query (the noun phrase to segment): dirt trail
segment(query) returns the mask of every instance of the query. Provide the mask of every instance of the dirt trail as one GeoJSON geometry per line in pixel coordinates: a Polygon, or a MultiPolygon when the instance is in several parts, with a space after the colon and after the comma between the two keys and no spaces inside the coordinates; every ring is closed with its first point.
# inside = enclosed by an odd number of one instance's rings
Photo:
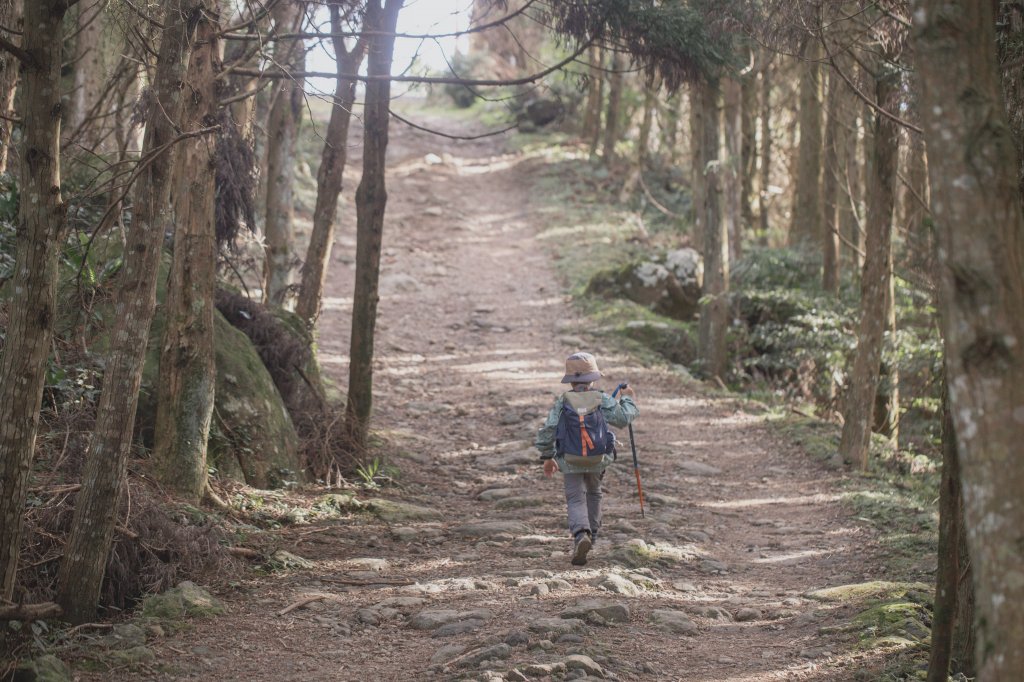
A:
{"type": "MultiPolygon", "coordinates": [[[[839,503],[835,475],[777,439],[756,412],[661,369],[645,367],[592,339],[564,296],[544,244],[536,235],[552,214],[528,192],[537,162],[503,151],[500,140],[456,143],[401,129],[393,135],[377,349],[375,425],[409,453],[399,460],[402,489],[380,493],[440,512],[439,518],[386,523],[362,513],[342,523],[292,529],[282,535],[282,547],[316,562],[314,567],[253,578],[221,594],[229,613],[154,644],[165,673],[142,676],[155,679],[302,680],[527,679],[519,674],[550,679],[696,680],[853,679],[849,644],[828,629],[850,615],[804,596],[810,589],[870,579],[873,570],[859,564],[871,537],[839,503]],[[605,387],[627,378],[636,388],[642,416],[635,425],[648,501],[647,519],[640,518],[627,452],[606,476],[605,528],[586,568],[571,568],[560,479],[544,479],[529,443],[557,391],[564,355],[581,347],[595,352],[606,374],[605,387]],[[415,581],[411,586],[359,586],[337,582],[370,571],[415,581]],[[276,612],[306,596],[328,597],[279,617],[276,612]],[[588,598],[609,603],[582,606],[579,620],[559,618],[588,598]]],[[[320,336],[325,370],[345,384],[354,230],[346,224],[335,248],[320,336]]]]}

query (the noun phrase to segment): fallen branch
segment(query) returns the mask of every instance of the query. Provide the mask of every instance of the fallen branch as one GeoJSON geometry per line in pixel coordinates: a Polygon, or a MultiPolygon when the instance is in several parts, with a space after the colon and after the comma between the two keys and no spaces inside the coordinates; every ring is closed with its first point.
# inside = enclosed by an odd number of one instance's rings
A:
{"type": "Polygon", "coordinates": [[[227,549],[228,553],[232,555],[248,559],[258,559],[262,557],[262,554],[256,550],[244,547],[228,546],[227,549]]]}
{"type": "Polygon", "coordinates": [[[0,621],[18,620],[19,621],[29,621],[40,620],[60,616],[63,612],[62,608],[57,604],[52,602],[45,602],[36,604],[6,604],[0,605],[0,621]]]}
{"type": "Polygon", "coordinates": [[[292,611],[303,607],[311,603],[325,599],[327,595],[317,595],[303,598],[291,604],[277,613],[277,616],[281,617],[292,611]]]}

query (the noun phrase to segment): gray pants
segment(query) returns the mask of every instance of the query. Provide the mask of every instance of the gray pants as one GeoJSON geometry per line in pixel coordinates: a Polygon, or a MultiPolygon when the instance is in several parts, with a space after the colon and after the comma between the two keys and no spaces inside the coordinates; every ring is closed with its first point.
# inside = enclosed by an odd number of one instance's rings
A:
{"type": "Polygon", "coordinates": [[[604,471],[590,473],[564,473],[565,494],[567,503],[569,529],[574,538],[580,531],[589,531],[593,537],[597,536],[601,523],[601,506],[602,498],[601,481],[604,475],[604,471]]]}

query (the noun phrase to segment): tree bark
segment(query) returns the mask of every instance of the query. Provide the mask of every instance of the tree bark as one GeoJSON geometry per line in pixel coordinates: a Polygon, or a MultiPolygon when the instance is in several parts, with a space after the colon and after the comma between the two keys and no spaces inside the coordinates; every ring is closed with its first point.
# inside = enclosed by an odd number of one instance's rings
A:
{"type": "Polygon", "coordinates": [[[976,589],[978,680],[1015,680],[1024,668],[1024,529],[1024,505],[1020,504],[1024,481],[1024,466],[1020,457],[1021,427],[1024,417],[1024,226],[1018,182],[1018,155],[1003,103],[995,45],[994,3],[965,0],[921,0],[916,3],[912,36],[921,72],[923,125],[927,147],[940,281],[940,299],[950,406],[954,423],[963,484],[965,520],[976,589]]]}
{"type": "MultiPolygon", "coordinates": [[[[174,214],[177,223],[165,311],[166,328],[162,341],[159,374],[159,390],[153,455],[164,483],[177,492],[197,502],[204,494],[207,480],[207,442],[213,407],[215,376],[213,337],[216,246],[214,228],[215,172],[214,145],[202,135],[181,142],[174,172],[174,214]]],[[[217,110],[216,75],[219,70],[219,17],[215,3],[204,3],[205,7],[197,24],[195,42],[185,79],[185,102],[182,114],[182,130],[193,131],[215,124],[217,110]]]]}
{"type": "MultiPolygon", "coordinates": [[[[267,132],[267,162],[266,211],[264,225],[266,248],[263,295],[265,302],[283,306],[288,295],[292,276],[294,231],[293,222],[295,151],[302,111],[304,81],[300,78],[283,78],[276,81],[267,132]]],[[[283,0],[274,7],[275,34],[298,33],[304,17],[303,4],[300,0],[283,0]]],[[[287,70],[303,70],[304,46],[301,40],[277,40],[274,49],[274,61],[287,70]]]]}
{"type": "Polygon", "coordinates": [[[939,500],[939,534],[937,551],[938,563],[931,635],[931,647],[928,671],[928,682],[948,682],[953,649],[954,633],[958,628],[973,628],[973,623],[958,623],[960,585],[962,572],[970,570],[968,556],[960,553],[961,547],[960,539],[964,536],[962,494],[953,423],[949,408],[947,388],[943,385],[942,412],[942,471],[939,500]]]}
{"type": "Polygon", "coordinates": [[[721,121],[718,111],[718,101],[721,88],[718,80],[704,82],[700,88],[703,126],[701,146],[708,158],[704,177],[705,187],[703,200],[704,214],[704,301],[700,313],[698,353],[704,374],[709,377],[722,376],[726,368],[726,357],[725,335],[728,323],[729,249],[729,236],[726,223],[721,216],[721,166],[719,157],[721,132],[721,121]]]}
{"type": "Polygon", "coordinates": [[[754,190],[757,167],[756,125],[757,101],[757,80],[758,70],[752,70],[742,78],[741,115],[742,144],[741,161],[741,201],[742,231],[754,230],[754,190]]]}
{"type": "Polygon", "coordinates": [[[729,262],[736,262],[742,255],[742,237],[744,225],[743,214],[743,184],[742,94],[742,86],[737,80],[729,78],[723,81],[722,86],[723,110],[724,152],[721,175],[723,191],[723,214],[728,243],[729,262]]]}
{"type": "Polygon", "coordinates": [[[69,622],[84,622],[94,617],[112,541],[134,426],[134,421],[150,329],[156,303],[156,290],[164,233],[173,223],[170,205],[171,174],[174,162],[174,146],[167,147],[175,138],[182,107],[181,89],[190,47],[186,21],[198,4],[197,0],[168,0],[163,18],[163,30],[153,89],[156,105],[151,108],[142,152],[147,164],[134,185],[132,219],[127,229],[123,271],[114,294],[114,327],[111,334],[112,344],[104,363],[103,387],[80,490],[77,496],[71,533],[60,565],[57,600],[69,622]]]}
{"type": "Polygon", "coordinates": [[[3,574],[0,598],[10,600],[13,594],[27,488],[35,444],[48,356],[52,340],[58,256],[67,231],[66,208],[61,191],[60,154],[60,75],[63,20],[67,5],[63,0],[35,0],[26,4],[22,49],[30,58],[22,67],[22,135],[19,184],[20,197],[15,259],[16,269],[9,285],[13,293],[5,343],[0,361],[0,535],[0,560],[3,574]]]}
{"type": "Polygon", "coordinates": [[[595,48],[596,52],[597,75],[595,76],[596,82],[596,92],[592,93],[594,97],[590,104],[594,109],[592,115],[592,128],[588,131],[589,147],[589,158],[592,160],[596,159],[602,131],[601,114],[603,108],[605,77],[603,72],[605,59],[605,49],[595,48]]]}
{"type": "Polygon", "coordinates": [[[646,85],[644,92],[644,108],[638,135],[637,156],[637,163],[641,173],[650,156],[650,143],[654,114],[657,103],[657,95],[660,85],[656,83],[646,85]]]}
{"type": "Polygon", "coordinates": [[[603,91],[603,73],[601,67],[602,57],[600,47],[593,46],[588,50],[591,63],[588,75],[587,96],[584,112],[584,119],[581,133],[584,140],[593,140],[599,135],[600,125],[601,102],[603,91]]]}
{"type": "Polygon", "coordinates": [[[73,57],[74,73],[67,133],[78,136],[78,144],[92,152],[106,138],[105,129],[110,128],[106,118],[99,117],[106,73],[104,49],[104,31],[106,20],[103,0],[81,0],[78,5],[73,57]]]}
{"type": "Polygon", "coordinates": [[[794,205],[789,240],[790,245],[808,249],[821,241],[823,215],[821,198],[822,158],[822,108],[820,67],[818,63],[820,49],[815,39],[811,38],[803,53],[804,62],[801,66],[799,97],[799,141],[794,205]]]}
{"type": "Polygon", "coordinates": [[[706,193],[705,172],[709,157],[703,145],[704,127],[704,108],[702,98],[702,92],[706,85],[700,82],[695,82],[690,85],[688,96],[689,104],[689,133],[691,156],[691,203],[694,227],[692,236],[693,248],[702,253],[703,247],[705,214],[704,203],[706,193]]]}
{"type": "Polygon", "coordinates": [[[762,240],[766,240],[769,228],[769,218],[768,201],[771,177],[772,149],[771,126],[771,75],[772,65],[769,60],[761,71],[760,129],[761,142],[760,155],[760,186],[758,196],[758,207],[760,227],[762,240]]]}
{"type": "Polygon", "coordinates": [[[822,193],[824,212],[822,285],[824,290],[838,296],[840,281],[840,246],[838,216],[838,187],[839,165],[838,161],[839,89],[846,87],[845,83],[838,83],[834,74],[829,80],[824,147],[825,155],[823,189],[822,193]]]}
{"type": "MultiPolygon", "coordinates": [[[[0,112],[6,116],[12,116],[19,75],[20,64],[15,56],[7,52],[0,52],[0,112]]],[[[21,26],[22,8],[22,0],[0,0],[0,25],[17,29],[21,26]]],[[[11,142],[12,122],[6,119],[0,119],[0,173],[6,173],[11,142]]],[[[12,38],[12,42],[18,42],[16,38],[12,38]]]]}
{"type": "MultiPolygon", "coordinates": [[[[302,270],[301,285],[295,312],[312,327],[320,312],[324,284],[334,238],[334,224],[337,213],[337,203],[342,187],[344,170],[346,165],[349,126],[356,95],[356,80],[344,77],[356,75],[366,52],[366,39],[360,39],[350,52],[346,49],[342,37],[334,40],[337,61],[337,74],[335,96],[317,178],[317,197],[313,217],[313,225],[306,257],[302,270]]],[[[341,33],[339,10],[336,5],[331,5],[333,33],[341,33]]]]}
{"type": "MultiPolygon", "coordinates": [[[[346,408],[346,428],[353,446],[358,452],[365,448],[372,407],[372,370],[384,217],[387,200],[385,177],[389,117],[390,81],[384,79],[367,82],[365,93],[363,172],[356,194],[357,226],[356,268],[350,349],[349,393],[346,408]]],[[[387,0],[381,7],[381,0],[368,0],[364,24],[373,33],[369,43],[367,73],[369,77],[389,75],[392,63],[397,19],[404,0],[387,0]]]]}
{"type": "MultiPolygon", "coordinates": [[[[873,173],[868,201],[866,256],[861,285],[860,320],[858,330],[858,344],[844,411],[844,422],[839,450],[842,459],[864,469],[868,462],[873,410],[878,383],[886,320],[886,303],[891,277],[891,238],[894,201],[896,166],[898,156],[899,130],[896,123],[887,117],[876,114],[873,156],[873,173]]],[[[899,92],[898,72],[891,68],[880,74],[876,81],[876,101],[890,111],[895,111],[899,92]]]]}
{"type": "Polygon", "coordinates": [[[603,135],[602,157],[604,166],[612,166],[615,161],[615,145],[618,141],[620,136],[621,103],[623,87],[623,76],[622,72],[624,68],[623,59],[619,52],[614,52],[610,67],[612,71],[609,77],[609,95],[603,135]]]}

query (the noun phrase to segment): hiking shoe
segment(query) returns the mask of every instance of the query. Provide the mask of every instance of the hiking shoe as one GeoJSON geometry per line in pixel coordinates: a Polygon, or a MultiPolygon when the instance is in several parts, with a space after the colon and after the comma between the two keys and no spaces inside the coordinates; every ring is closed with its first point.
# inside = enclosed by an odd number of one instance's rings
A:
{"type": "Polygon", "coordinates": [[[575,542],[571,563],[572,565],[581,566],[587,564],[587,555],[592,545],[591,535],[587,532],[582,532],[577,538],[575,542]]]}

